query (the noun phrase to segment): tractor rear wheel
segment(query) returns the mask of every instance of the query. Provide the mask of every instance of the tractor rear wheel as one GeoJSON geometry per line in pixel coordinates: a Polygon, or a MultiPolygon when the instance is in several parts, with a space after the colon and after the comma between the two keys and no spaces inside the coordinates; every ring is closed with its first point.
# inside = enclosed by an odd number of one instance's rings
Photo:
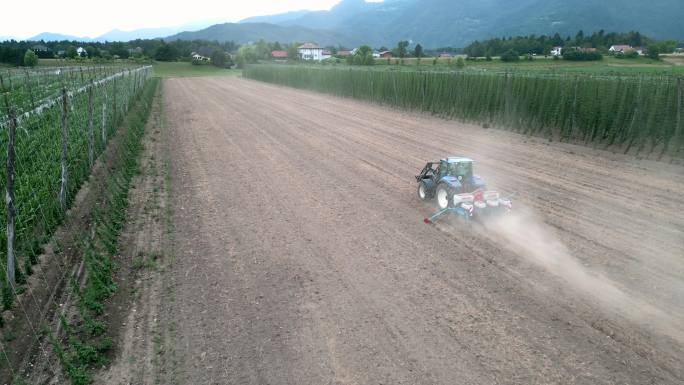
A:
{"type": "Polygon", "coordinates": [[[443,184],[441,184],[437,187],[436,194],[436,200],[438,205],[440,209],[445,209],[451,206],[452,194],[449,188],[443,184]]]}

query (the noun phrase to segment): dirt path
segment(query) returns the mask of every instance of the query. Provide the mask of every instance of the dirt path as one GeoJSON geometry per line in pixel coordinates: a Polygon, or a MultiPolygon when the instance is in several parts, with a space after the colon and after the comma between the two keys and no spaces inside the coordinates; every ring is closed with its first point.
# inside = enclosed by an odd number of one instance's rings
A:
{"type": "Polygon", "coordinates": [[[553,144],[508,133],[235,78],[166,79],[163,87],[172,180],[173,263],[163,275],[165,297],[160,310],[162,337],[157,382],[167,384],[663,384],[684,382],[684,332],[681,328],[684,313],[684,167],[646,162],[576,146],[553,144]],[[516,203],[523,213],[495,229],[478,226],[468,229],[457,223],[426,227],[421,220],[434,209],[417,201],[413,177],[426,162],[450,154],[469,155],[477,160],[478,171],[492,187],[521,194],[516,203]]]}

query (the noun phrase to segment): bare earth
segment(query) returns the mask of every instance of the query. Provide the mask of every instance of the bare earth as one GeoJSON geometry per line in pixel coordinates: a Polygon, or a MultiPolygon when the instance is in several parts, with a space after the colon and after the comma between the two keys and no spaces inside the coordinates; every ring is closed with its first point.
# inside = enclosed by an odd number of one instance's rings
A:
{"type": "Polygon", "coordinates": [[[684,168],[566,144],[551,143],[510,133],[236,78],[184,78],[164,81],[165,136],[171,175],[170,216],[173,226],[159,281],[139,297],[159,303],[135,308],[153,315],[130,317],[128,327],[159,331],[142,344],[140,332],[123,332],[138,339],[112,368],[125,364],[129,373],[146,372],[133,379],[110,376],[108,383],[226,384],[672,384],[684,382],[684,168]],[[500,224],[467,226],[456,221],[427,227],[421,220],[435,209],[417,200],[414,177],[426,161],[449,155],[475,157],[477,170],[490,187],[517,193],[516,214],[500,224]]]}

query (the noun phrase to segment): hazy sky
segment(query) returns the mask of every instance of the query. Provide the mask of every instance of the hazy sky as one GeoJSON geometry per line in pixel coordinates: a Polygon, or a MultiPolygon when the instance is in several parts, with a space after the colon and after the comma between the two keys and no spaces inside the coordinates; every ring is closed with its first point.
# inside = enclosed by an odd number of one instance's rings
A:
{"type": "Polygon", "coordinates": [[[2,10],[3,16],[0,25],[0,36],[11,36],[19,38],[27,38],[42,32],[52,32],[78,36],[95,37],[114,29],[129,30],[141,28],[175,26],[198,21],[209,20],[216,22],[236,21],[251,16],[271,14],[303,9],[320,10],[329,9],[341,0],[246,0],[242,1],[230,0],[217,1],[205,0],[123,0],[112,1],[92,0],[39,0],[35,1],[17,0],[3,1],[2,10]]]}

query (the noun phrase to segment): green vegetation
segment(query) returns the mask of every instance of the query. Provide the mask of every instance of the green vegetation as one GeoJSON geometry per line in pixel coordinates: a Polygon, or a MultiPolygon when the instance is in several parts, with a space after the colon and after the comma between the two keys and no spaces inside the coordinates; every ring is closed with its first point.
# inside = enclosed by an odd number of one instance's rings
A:
{"type": "Polygon", "coordinates": [[[24,41],[8,41],[0,42],[0,63],[6,63],[15,66],[25,66],[24,58],[27,50],[32,49],[40,59],[68,59],[72,65],[74,61],[84,63],[95,60],[123,60],[127,59],[146,60],[153,58],[160,61],[173,61],[180,58],[189,60],[193,52],[199,52],[206,56],[210,56],[211,52],[218,49],[227,52],[235,52],[239,46],[233,42],[222,42],[198,40],[188,41],[181,40],[167,41],[159,39],[139,39],[126,42],[93,42],[59,41],[38,42],[24,41]],[[78,56],[77,47],[83,47],[86,52],[83,57],[78,56]],[[34,46],[41,46],[41,50],[35,50],[34,46]]]}
{"type": "Polygon", "coordinates": [[[520,61],[520,56],[519,52],[516,51],[511,49],[501,55],[500,60],[503,62],[516,62],[520,61]]]}
{"type": "Polygon", "coordinates": [[[180,55],[178,49],[172,45],[167,44],[162,41],[162,43],[156,50],[154,56],[155,60],[160,61],[168,61],[166,62],[176,61],[180,55]]]}
{"type": "Polygon", "coordinates": [[[29,49],[25,51],[24,60],[24,65],[28,67],[35,67],[38,63],[38,57],[35,53],[35,52],[29,49]]]}
{"type": "MultiPolygon", "coordinates": [[[[4,165],[7,161],[8,128],[12,121],[8,115],[10,110],[24,114],[19,117],[14,146],[15,153],[14,170],[15,238],[14,248],[16,280],[19,285],[23,284],[37,262],[42,247],[65,217],[65,208],[70,207],[82,183],[88,178],[92,166],[89,154],[88,115],[90,97],[93,102],[93,157],[98,156],[102,152],[132,100],[146,79],[146,69],[113,73],[108,69],[93,69],[89,72],[78,68],[41,78],[42,83],[18,82],[17,88],[9,87],[6,82],[0,100],[3,106],[0,110],[0,147],[4,149],[0,154],[0,163],[4,165]],[[64,193],[64,207],[58,198],[61,188],[61,131],[63,115],[67,126],[65,169],[68,179],[64,193]],[[58,97],[63,86],[67,93],[66,108],[61,97],[34,100],[31,95],[49,95],[53,91],[40,93],[40,87],[56,91],[58,97]],[[90,84],[90,79],[103,79],[106,73],[109,81],[90,84]],[[32,109],[39,104],[43,106],[40,111],[32,109]]],[[[7,309],[12,306],[13,293],[2,274],[3,305],[7,309]]],[[[0,232],[0,262],[4,271],[7,258],[7,232],[0,232]]],[[[0,206],[0,217],[7,218],[7,206],[4,200],[0,206]]],[[[3,171],[0,175],[0,185],[6,186],[7,173],[3,171]]]]}
{"type": "Polygon", "coordinates": [[[568,36],[564,38],[558,33],[552,36],[536,35],[496,38],[483,41],[475,41],[463,49],[463,53],[471,57],[497,56],[511,50],[521,53],[540,55],[547,55],[553,47],[561,47],[565,49],[582,48],[594,48],[605,53],[613,45],[625,44],[633,47],[654,46],[659,47],[662,53],[672,53],[676,45],[675,41],[668,41],[658,42],[635,31],[624,33],[607,33],[602,30],[594,33],[590,36],[586,36],[580,29],[574,37],[568,36]]]}
{"type": "MultiPolygon", "coordinates": [[[[625,60],[611,56],[605,56],[602,61],[577,62],[536,56],[533,61],[524,60],[514,63],[491,60],[470,58],[464,62],[465,71],[485,71],[548,74],[579,74],[625,76],[643,75],[684,76],[684,61],[680,60],[675,56],[669,56],[661,57],[665,60],[655,60],[645,57],[639,57],[635,59],[625,60]]],[[[401,71],[444,72],[453,71],[459,59],[464,58],[461,56],[453,58],[442,58],[424,59],[418,67],[416,58],[403,58],[404,66],[400,65],[400,59],[392,59],[390,64],[384,59],[376,60],[373,70],[388,71],[401,71]]],[[[346,67],[330,63],[322,63],[324,67],[346,67]]],[[[320,64],[307,64],[307,65],[321,68],[320,64]]]]}
{"type": "Polygon", "coordinates": [[[241,70],[227,69],[209,65],[201,65],[203,66],[192,65],[191,62],[155,62],[153,66],[155,76],[163,78],[184,77],[213,76],[235,76],[241,74],[241,70]]]}
{"type": "Polygon", "coordinates": [[[558,140],[590,143],[630,151],[681,156],[684,139],[682,116],[682,78],[667,76],[653,76],[625,77],[600,75],[596,76],[515,72],[460,71],[456,72],[414,71],[381,71],[349,68],[345,69],[306,66],[250,66],[244,72],[245,77],[263,81],[396,106],[402,108],[426,111],[442,117],[464,119],[558,140]]]}
{"type": "Polygon", "coordinates": [[[51,59],[40,59],[40,67],[33,69],[11,69],[0,73],[0,93],[5,92],[0,101],[0,117],[7,115],[7,106],[3,98],[8,97],[8,102],[18,114],[29,111],[58,96],[64,86],[69,92],[89,85],[90,80],[99,81],[115,73],[134,68],[134,66],[111,65],[105,66],[73,66],[62,68],[46,68],[49,64],[62,67],[65,63],[51,59]]]}
{"type": "Polygon", "coordinates": [[[598,61],[603,59],[603,55],[601,53],[594,51],[590,51],[575,49],[566,49],[562,54],[563,60],[576,61],[598,61]]]}
{"type": "Polygon", "coordinates": [[[117,150],[108,173],[103,201],[96,211],[91,214],[91,231],[81,239],[82,249],[77,251],[82,255],[85,262],[85,282],[79,283],[74,279],[71,283],[71,289],[78,313],[77,317],[68,321],[62,315],[61,320],[64,335],[59,339],[49,334],[49,338],[66,375],[73,385],[84,385],[91,382],[91,369],[107,364],[106,354],[113,346],[112,340],[105,336],[106,326],[103,319],[104,303],[117,289],[114,278],[116,267],[114,259],[117,254],[118,237],[124,224],[130,184],[138,169],[138,159],[143,146],[141,141],[159,81],[154,79],[137,95],[134,106],[122,124],[121,141],[117,143],[117,150]]]}
{"type": "Polygon", "coordinates": [[[375,64],[375,60],[373,57],[373,50],[369,46],[365,45],[358,48],[354,55],[351,55],[346,58],[347,63],[351,65],[359,65],[370,66],[375,64]]]}

